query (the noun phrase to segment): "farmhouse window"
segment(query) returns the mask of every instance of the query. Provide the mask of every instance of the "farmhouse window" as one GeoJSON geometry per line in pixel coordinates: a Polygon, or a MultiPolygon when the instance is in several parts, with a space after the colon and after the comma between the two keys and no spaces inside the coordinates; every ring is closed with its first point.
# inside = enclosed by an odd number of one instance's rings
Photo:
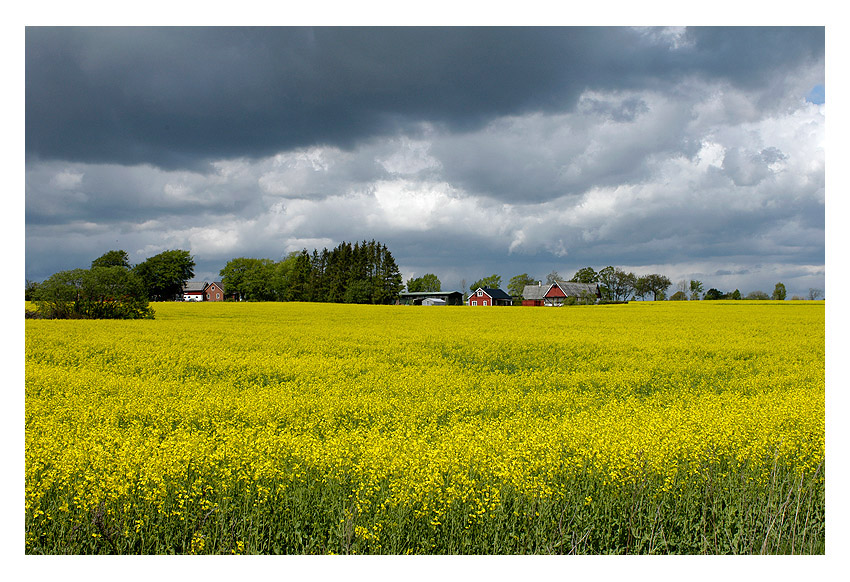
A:
{"type": "Polygon", "coordinates": [[[476,292],[478,297],[482,296],[483,292],[480,290],[476,292]]]}
{"type": "Polygon", "coordinates": [[[471,303],[471,305],[476,306],[477,306],[477,301],[473,300],[471,303]]]}
{"type": "Polygon", "coordinates": [[[487,306],[488,304],[486,300],[485,299],[482,303],[483,306],[487,306]]]}

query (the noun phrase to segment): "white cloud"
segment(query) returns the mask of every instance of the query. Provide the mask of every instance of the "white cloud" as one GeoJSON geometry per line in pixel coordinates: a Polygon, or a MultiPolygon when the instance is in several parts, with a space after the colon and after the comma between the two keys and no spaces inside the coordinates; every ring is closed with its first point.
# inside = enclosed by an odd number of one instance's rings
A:
{"type": "Polygon", "coordinates": [[[53,187],[59,190],[71,190],[78,189],[82,184],[84,173],[71,170],[64,170],[52,176],[50,183],[53,187]]]}

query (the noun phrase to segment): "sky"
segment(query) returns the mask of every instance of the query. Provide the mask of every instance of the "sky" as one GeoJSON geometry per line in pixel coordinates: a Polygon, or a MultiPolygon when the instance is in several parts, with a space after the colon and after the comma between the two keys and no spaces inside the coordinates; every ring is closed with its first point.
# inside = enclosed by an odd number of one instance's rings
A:
{"type": "Polygon", "coordinates": [[[216,280],[227,261],[240,256],[279,260],[292,251],[332,248],[343,241],[379,240],[391,250],[405,279],[433,272],[449,290],[493,274],[501,275],[503,289],[515,274],[543,280],[552,270],[569,279],[581,267],[613,266],[638,274],[661,273],[674,283],[697,278],[709,289],[771,292],[782,281],[790,297],[825,288],[825,40],[824,27],[234,27],[29,27],[25,33],[25,278],[39,281],[60,270],[84,267],[108,250],[123,249],[134,264],[167,249],[188,249],[194,257],[196,280],[216,280]]]}

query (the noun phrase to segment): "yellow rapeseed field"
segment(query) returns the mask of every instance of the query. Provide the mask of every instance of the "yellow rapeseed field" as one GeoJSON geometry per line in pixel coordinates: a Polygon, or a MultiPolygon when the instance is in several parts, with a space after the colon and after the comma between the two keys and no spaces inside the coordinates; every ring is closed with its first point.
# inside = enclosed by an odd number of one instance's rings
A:
{"type": "Polygon", "coordinates": [[[173,553],[368,552],[376,553],[673,552],[697,553],[822,552],[824,533],[824,302],[701,301],[551,308],[413,307],[283,303],[155,303],[156,319],[135,321],[26,321],[26,548],[29,553],[173,553]]]}

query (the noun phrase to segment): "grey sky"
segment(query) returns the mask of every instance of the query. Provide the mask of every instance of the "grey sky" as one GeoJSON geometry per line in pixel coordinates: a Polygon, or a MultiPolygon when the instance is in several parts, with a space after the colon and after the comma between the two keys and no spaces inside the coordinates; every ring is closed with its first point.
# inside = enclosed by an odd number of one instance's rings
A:
{"type": "Polygon", "coordinates": [[[698,278],[723,291],[768,291],[781,280],[792,294],[824,287],[824,29],[803,27],[719,28],[29,28],[26,33],[26,277],[37,281],[59,270],[82,267],[107,250],[122,248],[137,262],[168,248],[186,248],[196,257],[198,278],[214,279],[229,258],[248,256],[277,259],[289,251],[373,238],[388,244],[407,278],[434,271],[448,289],[496,272],[506,281],[522,271],[542,279],[553,269],[567,277],[583,266],[617,266],[639,273],[659,272],[673,279],[698,278]]]}

